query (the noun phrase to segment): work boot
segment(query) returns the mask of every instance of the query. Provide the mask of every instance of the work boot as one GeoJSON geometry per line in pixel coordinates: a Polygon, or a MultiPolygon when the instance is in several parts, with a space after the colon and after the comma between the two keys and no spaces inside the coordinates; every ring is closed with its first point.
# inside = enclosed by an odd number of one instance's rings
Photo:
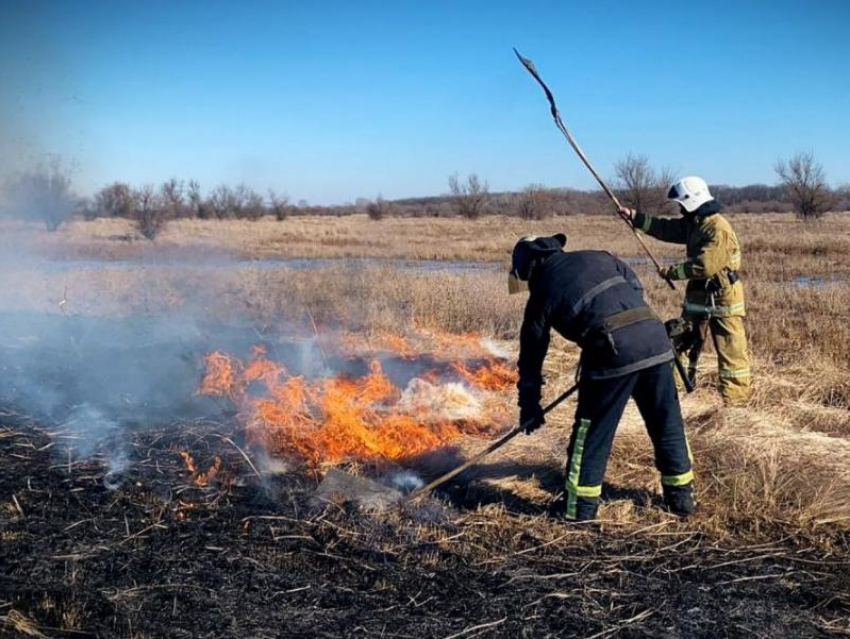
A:
{"type": "Polygon", "coordinates": [[[683,486],[663,486],[663,491],[664,503],[667,510],[673,514],[683,518],[692,514],[696,509],[696,504],[693,493],[693,482],[683,486]]]}
{"type": "Polygon", "coordinates": [[[567,498],[562,495],[550,505],[548,514],[552,518],[573,523],[594,521],[596,519],[599,503],[599,499],[577,498],[573,516],[568,516],[567,507],[567,498]]]}
{"type": "Polygon", "coordinates": [[[599,504],[599,499],[587,499],[579,497],[577,500],[575,512],[575,516],[571,518],[567,517],[568,521],[581,522],[590,522],[596,520],[599,504]]]}

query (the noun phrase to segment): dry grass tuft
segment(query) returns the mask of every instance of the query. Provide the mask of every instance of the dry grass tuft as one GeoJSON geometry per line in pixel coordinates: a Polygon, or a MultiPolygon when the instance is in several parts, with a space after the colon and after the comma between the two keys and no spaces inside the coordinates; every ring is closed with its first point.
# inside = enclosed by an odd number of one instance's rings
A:
{"type": "Polygon", "coordinates": [[[30,637],[34,637],[38,639],[46,639],[48,636],[41,632],[36,625],[26,616],[22,613],[14,609],[10,609],[5,615],[0,616],[0,627],[10,628],[20,636],[30,637]]]}
{"type": "Polygon", "coordinates": [[[692,430],[691,442],[701,483],[700,500],[716,531],[739,536],[742,531],[757,536],[771,528],[779,528],[787,535],[817,537],[832,531],[850,529],[850,442],[831,439],[815,433],[801,432],[781,422],[775,422],[766,414],[743,409],[715,409],[702,416],[702,423],[692,430]]]}

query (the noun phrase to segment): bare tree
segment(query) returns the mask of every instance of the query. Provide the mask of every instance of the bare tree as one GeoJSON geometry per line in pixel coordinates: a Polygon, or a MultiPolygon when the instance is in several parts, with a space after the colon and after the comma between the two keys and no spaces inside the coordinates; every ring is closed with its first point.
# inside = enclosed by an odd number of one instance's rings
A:
{"type": "Polygon", "coordinates": [[[212,217],[213,213],[207,201],[205,201],[202,195],[199,182],[191,179],[188,184],[187,194],[188,206],[191,215],[200,219],[208,219],[212,217]]]}
{"type": "Polygon", "coordinates": [[[96,206],[94,197],[89,197],[80,197],[75,208],[74,215],[82,216],[85,220],[90,221],[96,219],[98,216],[98,212],[96,206]]]}
{"type": "Polygon", "coordinates": [[[234,206],[233,215],[238,218],[257,220],[264,216],[266,212],[262,196],[242,182],[233,189],[234,201],[234,206]]]}
{"type": "Polygon", "coordinates": [[[4,212],[14,217],[42,221],[49,231],[55,231],[61,223],[68,220],[79,206],[80,199],[73,193],[69,171],[57,157],[47,164],[22,173],[8,183],[4,190],[4,212]]]}
{"type": "Polygon", "coordinates": [[[223,184],[216,187],[210,195],[207,201],[207,205],[213,217],[220,219],[224,219],[233,215],[237,207],[237,203],[235,195],[232,189],[226,185],[223,184]]]}
{"type": "Polygon", "coordinates": [[[798,216],[803,219],[815,219],[820,217],[832,207],[832,194],[826,182],[825,175],[822,165],[815,160],[812,152],[799,152],[787,161],[779,159],[774,167],[786,190],[786,196],[793,206],[798,216]]]}
{"type": "Polygon", "coordinates": [[[244,216],[244,210],[247,200],[246,188],[244,184],[240,184],[230,189],[231,196],[230,215],[235,218],[240,219],[244,216]]]}
{"type": "Polygon", "coordinates": [[[377,221],[381,220],[391,213],[392,209],[392,204],[383,198],[380,193],[375,200],[368,203],[366,207],[367,213],[370,219],[377,221]]]}
{"type": "Polygon", "coordinates": [[[160,198],[166,214],[169,219],[175,219],[187,216],[186,194],[185,183],[174,178],[171,178],[162,184],[160,188],[160,198]]]}
{"type": "Polygon", "coordinates": [[[146,185],[135,191],[135,217],[139,230],[143,236],[150,240],[155,239],[167,221],[167,213],[161,196],[152,185],[146,185]]]}
{"type": "Polygon", "coordinates": [[[277,194],[273,189],[269,189],[268,194],[269,209],[275,217],[277,221],[283,221],[288,217],[290,206],[289,197],[284,194],[277,194]]]}
{"type": "Polygon", "coordinates": [[[659,173],[654,170],[646,156],[628,154],[625,158],[619,161],[615,166],[617,186],[624,204],[631,208],[642,211],[656,211],[662,208],[666,202],[666,194],[669,186],[673,181],[672,176],[668,170],[664,169],[659,173]]]}
{"type": "Polygon", "coordinates": [[[519,217],[525,220],[539,220],[552,214],[549,208],[552,199],[550,191],[540,184],[528,184],[519,195],[517,210],[519,217]]]}
{"type": "Polygon", "coordinates": [[[833,199],[833,210],[840,211],[850,211],[850,184],[844,184],[834,190],[833,199]]]}
{"type": "Polygon", "coordinates": [[[102,188],[95,196],[95,205],[98,215],[109,217],[131,217],[134,212],[134,194],[132,188],[125,183],[117,182],[102,188]]]}
{"type": "Polygon", "coordinates": [[[469,174],[465,183],[459,182],[459,177],[456,172],[448,180],[450,192],[456,209],[460,215],[469,219],[476,219],[483,213],[486,206],[489,194],[489,187],[486,181],[482,183],[476,173],[469,174]]]}

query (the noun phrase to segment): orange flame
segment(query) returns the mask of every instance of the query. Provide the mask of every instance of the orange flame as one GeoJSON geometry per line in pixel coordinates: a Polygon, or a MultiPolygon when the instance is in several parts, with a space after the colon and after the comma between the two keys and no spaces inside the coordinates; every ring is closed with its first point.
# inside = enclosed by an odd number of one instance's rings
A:
{"type": "Polygon", "coordinates": [[[207,355],[205,359],[205,374],[197,394],[231,397],[241,389],[237,380],[241,380],[243,374],[240,364],[228,355],[220,352],[214,352],[207,355]]]}
{"type": "Polygon", "coordinates": [[[203,487],[207,485],[219,472],[222,466],[221,457],[215,455],[213,463],[207,471],[196,475],[193,480],[196,486],[203,487]]]}
{"type": "Polygon", "coordinates": [[[190,473],[192,482],[199,487],[205,487],[220,471],[222,463],[220,457],[216,455],[212,464],[208,470],[204,472],[199,472],[195,463],[193,456],[187,451],[181,451],[180,454],[184,461],[187,471],[190,473]]]}
{"type": "Polygon", "coordinates": [[[180,454],[184,461],[186,468],[189,473],[193,475],[197,472],[193,457],[189,452],[185,451],[181,451],[180,454]]]}
{"type": "MultiPolygon", "coordinates": [[[[233,401],[244,421],[248,440],[263,445],[270,454],[298,458],[314,466],[323,462],[399,460],[433,450],[463,435],[483,435],[492,431],[475,395],[458,383],[440,385],[439,372],[427,371],[403,392],[386,376],[379,361],[370,361],[367,374],[358,377],[340,376],[311,380],[289,374],[285,367],[269,358],[263,347],[256,347],[250,360],[244,363],[229,355],[217,352],[207,355],[205,372],[198,394],[221,396],[233,401]],[[437,411],[441,404],[453,406],[453,411],[437,411]],[[427,394],[426,398],[412,397],[418,393],[427,394]]],[[[503,391],[515,382],[515,374],[505,361],[481,357],[472,364],[456,362],[449,367],[460,380],[479,391],[503,391]]],[[[410,344],[397,340],[401,357],[412,357],[410,344]]],[[[383,336],[381,350],[385,350],[392,341],[383,336]]]]}
{"type": "Polygon", "coordinates": [[[505,391],[515,385],[517,380],[517,374],[515,368],[507,366],[507,362],[494,359],[489,357],[477,366],[470,366],[460,362],[453,363],[452,368],[464,379],[471,384],[480,388],[496,391],[505,391]]]}

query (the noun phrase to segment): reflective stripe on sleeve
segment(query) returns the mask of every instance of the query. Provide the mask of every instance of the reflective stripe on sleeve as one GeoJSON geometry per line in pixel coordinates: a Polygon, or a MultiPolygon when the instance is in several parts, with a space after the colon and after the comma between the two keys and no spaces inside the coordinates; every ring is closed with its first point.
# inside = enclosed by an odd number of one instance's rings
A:
{"type": "Polygon", "coordinates": [[[730,257],[730,266],[732,270],[736,270],[740,269],[741,263],[741,255],[740,251],[733,251],[730,257]]]}
{"type": "Polygon", "coordinates": [[[686,274],[685,270],[686,266],[686,263],[680,263],[670,267],[669,272],[672,279],[681,280],[686,278],[686,274]]]}
{"type": "Polygon", "coordinates": [[[708,306],[689,302],[685,302],[683,307],[686,312],[719,316],[730,315],[745,310],[745,303],[743,302],[727,306],[708,306]]]}

